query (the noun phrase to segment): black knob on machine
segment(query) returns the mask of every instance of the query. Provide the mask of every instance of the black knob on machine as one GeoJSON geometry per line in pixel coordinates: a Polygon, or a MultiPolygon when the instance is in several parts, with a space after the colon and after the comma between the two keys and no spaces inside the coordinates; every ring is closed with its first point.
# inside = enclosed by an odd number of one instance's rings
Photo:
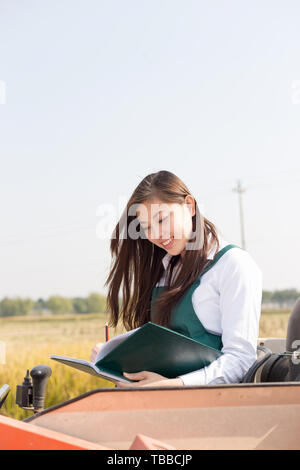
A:
{"type": "Polygon", "coordinates": [[[36,413],[44,409],[44,403],[46,387],[48,379],[51,375],[52,372],[50,367],[46,365],[38,365],[31,369],[30,374],[32,378],[33,390],[33,398],[32,402],[35,414],[36,413]]]}

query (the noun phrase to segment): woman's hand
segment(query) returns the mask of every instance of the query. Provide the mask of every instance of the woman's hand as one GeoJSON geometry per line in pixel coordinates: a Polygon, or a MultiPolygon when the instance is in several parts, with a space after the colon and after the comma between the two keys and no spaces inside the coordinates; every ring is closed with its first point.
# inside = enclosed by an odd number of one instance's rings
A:
{"type": "Polygon", "coordinates": [[[145,371],[135,373],[123,373],[124,377],[132,380],[136,380],[136,382],[129,383],[119,382],[115,382],[116,388],[140,387],[156,387],[154,386],[165,387],[184,386],[182,379],[178,377],[173,379],[169,379],[163,376],[153,372],[145,371]]]}
{"type": "Polygon", "coordinates": [[[92,362],[94,362],[99,351],[104,343],[100,342],[96,344],[93,348],[91,353],[90,360],[92,362]]]}

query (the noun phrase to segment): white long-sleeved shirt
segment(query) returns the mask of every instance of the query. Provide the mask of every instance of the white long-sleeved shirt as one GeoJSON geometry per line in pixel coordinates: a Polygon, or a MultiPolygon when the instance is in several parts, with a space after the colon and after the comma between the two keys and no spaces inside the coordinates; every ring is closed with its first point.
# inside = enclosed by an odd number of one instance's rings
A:
{"type": "MultiPolygon", "coordinates": [[[[192,303],[196,314],[206,330],[213,333],[221,335],[223,345],[222,349],[223,355],[208,366],[180,376],[186,386],[194,386],[207,384],[230,383],[239,383],[256,359],[257,341],[258,337],[262,295],[262,272],[248,252],[239,248],[235,247],[226,252],[209,271],[202,276],[200,284],[192,294],[192,303]]],[[[162,260],[165,270],[167,269],[171,256],[168,252],[162,260]]],[[[220,250],[230,243],[219,236],[220,250]]],[[[212,259],[217,248],[213,246],[207,259],[212,259]]],[[[157,284],[157,286],[164,285],[166,272],[157,284]]],[[[176,272],[174,268],[173,277],[176,272]]]]}

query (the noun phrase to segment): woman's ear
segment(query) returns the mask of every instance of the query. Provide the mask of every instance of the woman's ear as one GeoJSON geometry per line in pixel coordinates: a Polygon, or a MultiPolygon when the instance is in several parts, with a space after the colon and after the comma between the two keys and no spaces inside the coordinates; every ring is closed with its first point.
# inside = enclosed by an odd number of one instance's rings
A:
{"type": "Polygon", "coordinates": [[[185,198],[185,203],[188,207],[189,210],[191,214],[191,216],[194,216],[195,214],[195,202],[194,198],[190,195],[187,195],[185,198]]]}

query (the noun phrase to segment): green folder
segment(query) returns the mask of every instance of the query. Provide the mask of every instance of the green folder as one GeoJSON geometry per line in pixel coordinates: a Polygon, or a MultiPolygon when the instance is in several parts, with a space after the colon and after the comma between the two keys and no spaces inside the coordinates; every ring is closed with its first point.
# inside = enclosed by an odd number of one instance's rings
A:
{"type": "Polygon", "coordinates": [[[139,328],[120,343],[116,347],[95,363],[58,356],[51,356],[52,359],[57,360],[71,366],[92,374],[100,376],[109,380],[120,380],[123,382],[133,382],[122,375],[123,372],[129,372],[152,371],[168,378],[174,378],[179,376],[207,366],[220,357],[223,353],[218,350],[203,344],[184,335],[162,326],[149,322],[139,328]]]}

